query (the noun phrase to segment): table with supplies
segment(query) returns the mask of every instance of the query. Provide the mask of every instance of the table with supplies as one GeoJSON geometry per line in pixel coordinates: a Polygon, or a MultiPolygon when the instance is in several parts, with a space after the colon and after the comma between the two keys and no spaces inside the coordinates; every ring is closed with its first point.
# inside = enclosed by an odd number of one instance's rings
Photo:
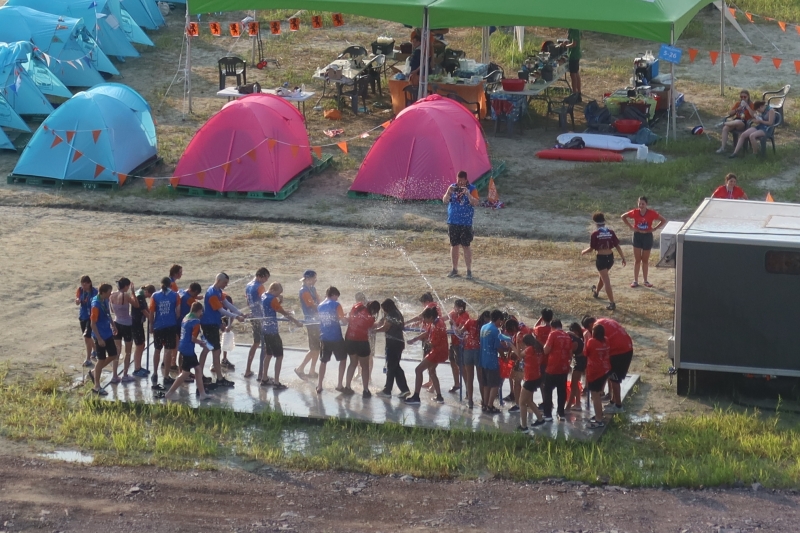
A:
{"type": "MultiPolygon", "coordinates": [[[[480,118],[483,119],[487,116],[488,110],[484,89],[484,84],[482,81],[476,84],[454,83],[429,82],[429,94],[438,94],[444,96],[448,94],[456,94],[468,102],[473,102],[478,104],[480,118]]],[[[407,80],[389,79],[389,84],[393,113],[396,115],[405,108],[405,97],[404,88],[412,84],[407,80]]],[[[474,109],[469,109],[471,113],[474,109]]]]}
{"type": "MultiPolygon", "coordinates": [[[[314,96],[315,92],[304,91],[298,92],[292,91],[288,89],[281,89],[281,92],[285,91],[289,94],[280,94],[278,89],[263,89],[260,94],[270,94],[282,97],[289,102],[296,104],[297,108],[302,112],[305,118],[305,102],[314,96]]],[[[222,98],[226,98],[229,100],[260,93],[253,93],[245,94],[239,93],[237,87],[228,87],[217,92],[215,96],[222,98]]]]}

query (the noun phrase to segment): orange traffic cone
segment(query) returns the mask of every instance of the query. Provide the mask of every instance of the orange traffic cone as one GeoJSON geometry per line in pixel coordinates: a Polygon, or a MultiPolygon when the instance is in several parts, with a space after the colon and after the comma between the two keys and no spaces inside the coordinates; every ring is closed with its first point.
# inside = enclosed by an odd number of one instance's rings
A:
{"type": "Polygon", "coordinates": [[[496,205],[499,201],[499,195],[496,188],[493,178],[490,178],[488,189],[487,202],[491,205],[496,205]]]}

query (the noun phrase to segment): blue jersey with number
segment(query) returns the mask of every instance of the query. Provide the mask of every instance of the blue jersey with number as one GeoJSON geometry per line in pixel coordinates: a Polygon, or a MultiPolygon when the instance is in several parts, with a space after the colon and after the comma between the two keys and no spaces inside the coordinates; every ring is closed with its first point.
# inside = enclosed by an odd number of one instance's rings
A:
{"type": "MultiPolygon", "coordinates": [[[[90,306],[92,310],[90,313],[96,320],[96,326],[101,338],[100,340],[105,340],[111,338],[113,334],[111,326],[111,314],[108,299],[103,300],[97,294],[91,301],[90,306]],[[95,308],[98,312],[95,313],[95,308]]],[[[92,331],[92,335],[95,340],[98,340],[96,335],[92,331]]]]}
{"type": "Polygon", "coordinates": [[[325,299],[318,307],[318,313],[320,324],[320,339],[323,341],[342,341],[343,339],[340,322],[340,315],[339,311],[341,307],[337,301],[325,299]]]}
{"type": "Polygon", "coordinates": [[[153,329],[156,330],[177,326],[178,320],[176,313],[176,309],[179,304],[179,297],[177,293],[168,289],[166,292],[162,291],[155,292],[152,297],[154,304],[154,314],[153,329]]]}

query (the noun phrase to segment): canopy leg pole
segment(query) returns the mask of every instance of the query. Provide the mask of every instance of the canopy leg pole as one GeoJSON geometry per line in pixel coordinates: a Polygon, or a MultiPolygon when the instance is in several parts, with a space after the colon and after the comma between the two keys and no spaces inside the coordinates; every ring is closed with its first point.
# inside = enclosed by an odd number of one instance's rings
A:
{"type": "Polygon", "coordinates": [[[185,33],[187,40],[187,51],[184,76],[185,76],[185,93],[188,97],[188,110],[190,114],[193,113],[192,104],[191,79],[191,37],[189,34],[190,17],[189,12],[189,0],[187,0],[186,5],[185,28],[185,33]]]}
{"type": "Polygon", "coordinates": [[[482,36],[481,59],[481,63],[488,64],[490,60],[490,42],[489,27],[482,27],[482,36]]]}
{"type": "Polygon", "coordinates": [[[428,81],[430,61],[430,30],[428,10],[426,6],[423,13],[423,19],[420,61],[420,82],[418,98],[422,99],[427,96],[428,86],[428,81]]]}
{"type": "Polygon", "coordinates": [[[724,81],[725,47],[725,14],[728,8],[725,0],[722,0],[722,3],[720,11],[721,16],[720,35],[720,95],[723,96],[725,95],[724,81]]]}
{"type": "MultiPolygon", "coordinates": [[[[673,139],[677,139],[676,120],[676,108],[677,96],[675,70],[675,63],[670,63],[671,82],[670,97],[671,116],[670,118],[671,122],[673,139]]],[[[675,46],[675,38],[674,23],[671,29],[671,45],[675,46]]]]}

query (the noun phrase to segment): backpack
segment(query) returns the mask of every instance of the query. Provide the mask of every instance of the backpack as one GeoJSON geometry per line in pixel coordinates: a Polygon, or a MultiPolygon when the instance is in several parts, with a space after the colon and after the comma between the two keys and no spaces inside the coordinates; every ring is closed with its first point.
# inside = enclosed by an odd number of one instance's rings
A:
{"type": "Polygon", "coordinates": [[[639,109],[630,105],[625,107],[625,109],[622,114],[623,118],[627,119],[638,120],[642,126],[646,126],[648,123],[648,116],[639,109]]]}
{"type": "Polygon", "coordinates": [[[596,100],[592,100],[585,105],[584,112],[588,129],[600,129],[601,126],[611,124],[611,114],[606,107],[600,107],[596,100]]]}
{"type": "Polygon", "coordinates": [[[586,146],[584,141],[581,137],[577,136],[572,138],[567,142],[563,144],[557,144],[555,148],[564,149],[582,149],[586,146]]]}

